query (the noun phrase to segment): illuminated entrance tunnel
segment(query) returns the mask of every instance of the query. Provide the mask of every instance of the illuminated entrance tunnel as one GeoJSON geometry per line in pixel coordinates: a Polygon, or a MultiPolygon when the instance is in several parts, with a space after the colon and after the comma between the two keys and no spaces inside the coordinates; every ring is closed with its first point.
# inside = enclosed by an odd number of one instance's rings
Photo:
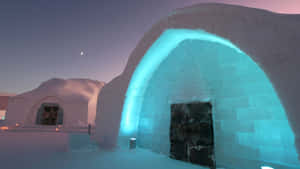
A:
{"type": "MultiPolygon", "coordinates": [[[[107,144],[114,143],[117,139],[120,146],[127,146],[130,137],[137,137],[137,146],[175,157],[179,153],[174,146],[179,139],[173,137],[179,123],[184,123],[183,127],[186,131],[191,128],[184,122],[176,122],[176,113],[184,114],[186,121],[193,121],[202,120],[206,117],[206,128],[212,128],[211,137],[205,138],[207,147],[212,146],[209,150],[214,157],[214,163],[221,167],[252,169],[264,166],[270,166],[274,168],[300,168],[295,143],[295,125],[297,120],[293,119],[289,121],[287,117],[297,117],[285,110],[282,103],[290,110],[295,110],[290,101],[293,95],[282,94],[282,88],[279,96],[271,82],[275,81],[277,86],[285,86],[283,82],[276,80],[275,75],[284,80],[284,75],[276,72],[281,68],[288,70],[284,64],[278,64],[279,57],[265,58],[270,53],[275,53],[282,49],[265,47],[269,50],[259,48],[260,41],[255,44],[249,43],[249,39],[259,38],[259,33],[251,34],[248,28],[236,28],[232,25],[228,26],[232,35],[224,33],[224,23],[217,23],[221,26],[216,28],[215,23],[206,23],[209,19],[202,21],[198,18],[188,20],[194,22],[188,22],[184,19],[185,15],[176,14],[173,18],[168,18],[166,26],[162,23],[147,34],[130,57],[127,67],[122,74],[106,85],[100,94],[96,121],[97,125],[97,136],[99,144],[107,144]],[[193,115],[193,106],[201,112],[197,115],[193,115]],[[260,59],[261,67],[252,58],[260,59]],[[226,34],[232,42],[221,36],[226,34]],[[137,50],[149,46],[144,52],[137,50]],[[273,63],[276,63],[277,69],[271,68],[273,63]],[[250,57],[249,51],[257,55],[250,57]],[[234,44],[238,40],[241,47],[234,44]],[[196,25],[199,19],[202,26],[196,25]],[[162,31],[158,35],[155,29],[162,31]],[[246,34],[238,34],[244,30],[246,34]],[[240,49],[248,49],[246,53],[240,49]],[[152,39],[150,44],[147,38],[152,39]],[[268,75],[264,72],[267,68],[268,75]],[[169,24],[173,22],[178,24],[169,24]]],[[[224,18],[231,17],[232,7],[228,7],[230,16],[225,13],[203,16],[217,16],[224,20],[224,18]]],[[[184,144],[191,145],[193,134],[186,136],[180,136],[190,142],[184,144]]],[[[202,7],[206,11],[211,8],[215,9],[216,5],[202,7]]],[[[188,18],[201,15],[189,14],[188,18]]],[[[237,19],[236,23],[239,23],[243,19],[237,19]]],[[[272,38],[264,41],[271,42],[272,38]]],[[[296,64],[289,64],[293,68],[296,64]]],[[[207,163],[203,166],[212,166],[207,163]]],[[[296,74],[290,73],[291,77],[296,74]]],[[[278,46],[275,41],[274,46],[278,46]]]]}

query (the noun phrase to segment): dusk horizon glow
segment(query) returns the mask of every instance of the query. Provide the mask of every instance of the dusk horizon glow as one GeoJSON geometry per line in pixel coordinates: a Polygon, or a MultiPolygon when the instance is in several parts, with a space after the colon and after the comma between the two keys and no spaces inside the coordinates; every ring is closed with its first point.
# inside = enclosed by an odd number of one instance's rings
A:
{"type": "Polygon", "coordinates": [[[150,1],[142,0],[132,0],[124,1],[112,0],[94,1],[90,0],[86,1],[74,0],[44,0],[40,1],[34,0],[23,1],[17,0],[6,0],[1,3],[0,8],[0,17],[1,21],[0,26],[0,48],[1,52],[0,57],[0,74],[1,80],[0,93],[15,93],[19,94],[34,89],[43,82],[52,78],[86,78],[101,81],[108,82],[121,73],[124,68],[131,53],[145,33],[157,22],[170,14],[172,10],[200,3],[222,3],[239,5],[267,10],[279,13],[300,14],[300,1],[296,0],[288,0],[284,1],[276,0],[263,0],[265,1],[253,0],[240,1],[234,0],[188,0],[184,1],[178,0],[150,1]]]}

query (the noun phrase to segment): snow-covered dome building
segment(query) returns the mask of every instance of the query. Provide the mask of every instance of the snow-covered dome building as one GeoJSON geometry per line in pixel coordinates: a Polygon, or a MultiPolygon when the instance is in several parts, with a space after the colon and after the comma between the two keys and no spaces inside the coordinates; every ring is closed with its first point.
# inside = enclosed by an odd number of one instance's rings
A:
{"type": "Polygon", "coordinates": [[[205,166],[222,166],[226,168],[235,168],[252,169],[264,166],[270,166],[274,168],[300,168],[300,164],[297,158],[300,148],[300,106],[298,102],[300,81],[299,71],[300,59],[300,35],[299,31],[300,23],[300,15],[279,14],[263,10],[222,4],[202,4],[176,10],[169,16],[156,23],[150,31],[146,33],[130,56],[125,70],[104,87],[99,95],[96,122],[96,136],[101,146],[111,146],[128,144],[130,137],[136,138],[138,146],[171,156],[173,158],[196,163],[205,166]]]}
{"type": "Polygon", "coordinates": [[[104,82],[102,82],[86,79],[69,79],[67,80],[55,78],[42,83],[39,87],[29,92],[17,95],[13,97],[9,100],[7,112],[6,114],[5,125],[10,126],[18,124],[24,127],[53,126],[60,125],[65,128],[86,127],[90,124],[94,127],[95,123],[96,107],[98,94],[104,85],[104,82]]]}

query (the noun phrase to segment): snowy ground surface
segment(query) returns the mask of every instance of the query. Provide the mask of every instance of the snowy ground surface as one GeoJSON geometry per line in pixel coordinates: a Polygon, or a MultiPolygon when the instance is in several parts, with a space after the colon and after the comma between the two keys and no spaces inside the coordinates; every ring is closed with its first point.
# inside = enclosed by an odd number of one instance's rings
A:
{"type": "Polygon", "coordinates": [[[20,153],[12,152],[8,153],[0,152],[1,169],[202,169],[200,166],[194,165],[171,159],[164,155],[158,154],[144,149],[128,150],[120,149],[113,151],[103,151],[99,150],[95,147],[90,145],[90,146],[83,149],[77,150],[72,150],[68,152],[52,153],[44,153],[46,154],[39,153],[35,154],[31,153],[20,153]]]}
{"type": "Polygon", "coordinates": [[[0,131],[0,169],[205,169],[203,167],[180,161],[171,159],[166,155],[155,153],[149,150],[139,148],[132,150],[125,147],[120,147],[113,150],[105,150],[98,148],[95,141],[85,132],[56,132],[43,129],[17,129],[19,130],[0,131]]]}

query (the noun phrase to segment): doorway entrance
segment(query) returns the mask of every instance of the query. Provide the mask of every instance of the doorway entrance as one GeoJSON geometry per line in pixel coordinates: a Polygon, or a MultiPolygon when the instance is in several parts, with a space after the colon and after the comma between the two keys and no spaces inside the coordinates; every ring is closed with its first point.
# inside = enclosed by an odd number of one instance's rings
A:
{"type": "Polygon", "coordinates": [[[59,105],[55,103],[43,103],[39,109],[37,115],[37,117],[36,124],[43,125],[62,125],[63,121],[63,111],[59,105]]]}
{"type": "Polygon", "coordinates": [[[187,161],[188,162],[212,168],[212,169],[216,167],[214,152],[214,137],[213,130],[212,111],[212,107],[211,103],[207,102],[194,102],[190,103],[171,104],[171,114],[170,137],[170,157],[177,160],[187,161]]]}
{"type": "Polygon", "coordinates": [[[58,107],[56,106],[45,106],[44,108],[44,112],[42,113],[41,124],[44,125],[56,125],[57,123],[58,111],[58,107]]]}

